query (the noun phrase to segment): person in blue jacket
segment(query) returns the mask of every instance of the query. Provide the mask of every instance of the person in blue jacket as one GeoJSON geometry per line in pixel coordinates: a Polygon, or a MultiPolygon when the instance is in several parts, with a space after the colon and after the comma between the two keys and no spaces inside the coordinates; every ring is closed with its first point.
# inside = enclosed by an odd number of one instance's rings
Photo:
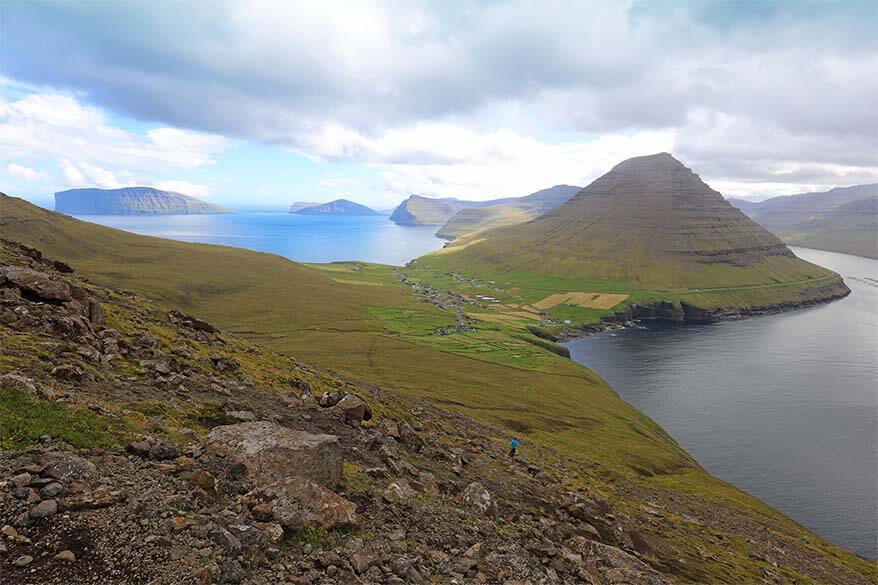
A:
{"type": "Polygon", "coordinates": [[[510,451],[509,456],[511,457],[515,457],[517,448],[519,444],[519,440],[515,437],[512,437],[509,442],[510,446],[510,451]]]}

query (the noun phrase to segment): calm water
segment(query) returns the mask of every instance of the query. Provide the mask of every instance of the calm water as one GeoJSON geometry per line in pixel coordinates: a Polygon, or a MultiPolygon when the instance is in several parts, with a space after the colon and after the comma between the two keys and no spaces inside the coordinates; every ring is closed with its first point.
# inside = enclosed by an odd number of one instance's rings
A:
{"type": "Polygon", "coordinates": [[[793,249],[798,256],[841,273],[853,293],[847,298],[827,305],[796,312],[712,325],[654,325],[598,335],[568,343],[573,359],[599,372],[624,399],[653,418],[710,472],[756,496],[831,541],[866,556],[878,557],[878,358],[878,261],[847,255],[804,249],[793,249]]]}
{"type": "Polygon", "coordinates": [[[442,247],[443,241],[434,236],[437,226],[401,227],[382,216],[345,217],[335,216],[322,217],[279,213],[240,213],[225,215],[121,216],[97,215],[76,216],[84,220],[136,233],[184,241],[220,244],[273,253],[301,262],[328,262],[344,260],[357,260],[398,265],[442,247]]]}

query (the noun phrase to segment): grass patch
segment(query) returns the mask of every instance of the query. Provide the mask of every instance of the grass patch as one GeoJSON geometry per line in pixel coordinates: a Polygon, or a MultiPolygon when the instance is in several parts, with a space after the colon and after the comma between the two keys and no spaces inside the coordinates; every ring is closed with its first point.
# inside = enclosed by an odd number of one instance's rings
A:
{"type": "Polygon", "coordinates": [[[113,421],[88,410],[80,409],[68,409],[64,405],[51,401],[37,398],[24,390],[0,389],[0,450],[22,449],[38,444],[40,436],[47,435],[65,442],[75,448],[88,448],[96,446],[115,447],[121,444],[123,434],[113,421]]]}

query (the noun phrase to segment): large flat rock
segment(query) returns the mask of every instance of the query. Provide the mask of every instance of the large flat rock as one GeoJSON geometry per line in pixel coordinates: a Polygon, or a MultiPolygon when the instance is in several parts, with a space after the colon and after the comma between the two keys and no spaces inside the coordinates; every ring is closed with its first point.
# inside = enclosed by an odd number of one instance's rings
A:
{"type": "Polygon", "coordinates": [[[215,427],[207,436],[206,449],[246,466],[248,477],[258,485],[265,485],[294,477],[309,479],[328,488],[335,488],[342,480],[342,453],[337,436],[324,434],[315,434],[289,429],[268,421],[258,421],[215,427]]]}

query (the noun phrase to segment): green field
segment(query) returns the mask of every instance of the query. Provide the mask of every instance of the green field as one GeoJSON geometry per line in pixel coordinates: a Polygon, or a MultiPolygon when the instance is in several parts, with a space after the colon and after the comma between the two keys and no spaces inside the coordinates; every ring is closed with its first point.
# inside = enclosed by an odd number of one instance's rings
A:
{"type": "MultiPolygon", "coordinates": [[[[819,566],[845,567],[861,575],[875,575],[872,564],[825,542],[767,506],[704,472],[658,425],[626,403],[593,372],[522,337],[525,330],[518,324],[479,322],[474,330],[450,335],[435,335],[435,330],[455,324],[455,314],[423,301],[398,281],[390,267],[358,263],[305,266],[277,256],[218,246],[173,242],[104,228],[40,209],[4,195],[0,201],[0,227],[3,237],[39,248],[48,258],[61,259],[96,283],[134,291],[179,308],[234,333],[314,365],[465,413],[503,432],[514,432],[564,463],[571,489],[583,488],[612,499],[617,508],[638,515],[642,502],[617,490],[618,485],[635,485],[659,497],[682,498],[695,506],[705,502],[740,520],[742,528],[773,531],[785,545],[806,551],[819,566]]],[[[745,536],[728,527],[724,545],[715,547],[716,560],[703,559],[704,540],[681,517],[663,526],[661,538],[669,544],[671,555],[715,580],[750,582],[759,579],[761,566],[748,556],[745,536]]],[[[510,299],[518,295],[532,302],[546,296],[538,291],[557,290],[555,280],[535,279],[518,291],[502,277],[510,299]]],[[[785,574],[810,583],[802,567],[784,569],[785,574]]],[[[736,291],[679,293],[707,297],[735,295],[736,291]]],[[[442,273],[445,267],[427,263],[416,270],[442,273]]],[[[567,290],[593,290],[586,280],[567,290]]]]}

